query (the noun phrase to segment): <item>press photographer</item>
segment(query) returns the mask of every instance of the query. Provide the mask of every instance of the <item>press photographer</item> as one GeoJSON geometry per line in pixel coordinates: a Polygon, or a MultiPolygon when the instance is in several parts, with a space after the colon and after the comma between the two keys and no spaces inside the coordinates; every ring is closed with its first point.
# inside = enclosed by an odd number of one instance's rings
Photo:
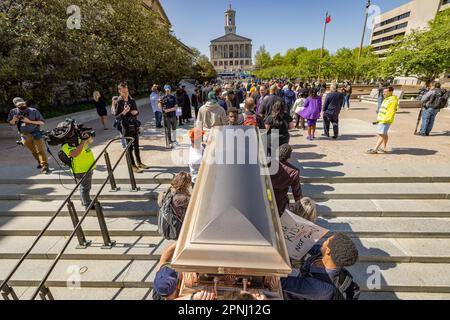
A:
{"type": "Polygon", "coordinates": [[[139,112],[135,100],[129,96],[128,85],[121,83],[118,87],[118,91],[120,96],[117,102],[116,113],[115,112],[116,120],[121,122],[124,137],[129,137],[134,139],[133,145],[128,150],[132,164],[134,173],[143,173],[143,169],[148,169],[150,168],[142,163],[140,155],[139,137],[141,122],[137,118],[139,112]],[[134,148],[135,160],[133,157],[133,150],[134,148]]]}
{"type": "Polygon", "coordinates": [[[95,159],[93,153],[89,146],[94,142],[95,133],[91,128],[87,128],[71,119],[67,119],[66,121],[62,122],[53,130],[44,134],[44,137],[48,144],[54,146],[60,145],[60,151],[58,154],[59,159],[66,165],[70,167],[77,183],[86,177],[80,186],[81,201],[84,207],[87,209],[91,202],[90,193],[92,182],[93,170],[97,167],[94,165],[95,159]]]}
{"type": "Polygon", "coordinates": [[[7,121],[12,125],[17,127],[22,139],[18,144],[22,144],[28,148],[38,163],[37,169],[41,169],[42,173],[46,174],[50,172],[48,165],[48,159],[45,151],[43,139],[43,133],[41,130],[40,126],[45,124],[44,119],[38,110],[34,108],[29,108],[24,100],[24,99],[17,97],[12,100],[16,108],[12,109],[9,113],[7,121]]]}

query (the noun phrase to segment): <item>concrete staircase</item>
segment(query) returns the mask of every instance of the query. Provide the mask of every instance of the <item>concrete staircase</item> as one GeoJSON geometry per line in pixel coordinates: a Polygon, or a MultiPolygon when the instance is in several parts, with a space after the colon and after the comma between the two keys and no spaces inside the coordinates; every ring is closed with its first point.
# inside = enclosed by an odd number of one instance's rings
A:
{"type": "MultiPolygon", "coordinates": [[[[303,192],[318,201],[320,217],[318,224],[335,231],[345,232],[354,238],[360,252],[360,262],[350,269],[363,290],[362,299],[450,299],[450,178],[441,177],[437,179],[430,177],[385,178],[383,184],[378,177],[340,177],[306,178],[303,192]],[[374,265],[380,273],[378,289],[370,290],[373,276],[374,265]]],[[[154,171],[138,177],[139,192],[128,192],[124,170],[118,172],[117,180],[122,189],[117,192],[104,192],[100,199],[104,208],[110,235],[118,243],[113,249],[102,249],[102,239],[96,216],[89,216],[83,225],[87,238],[94,243],[86,249],[76,249],[77,241],[73,241],[47,282],[55,299],[149,299],[157,262],[168,242],[157,235],[156,216],[157,212],[156,195],[166,189],[174,170],[154,171]]],[[[73,186],[68,179],[54,174],[47,176],[35,176],[24,179],[0,179],[0,281],[4,278],[32,242],[73,186]]],[[[10,282],[21,299],[28,299],[50,264],[60,250],[73,228],[68,213],[64,210],[10,282]]],[[[97,190],[105,172],[99,172],[95,174],[93,193],[97,190]]],[[[81,209],[76,199],[76,208],[80,214],[81,209]]]]}

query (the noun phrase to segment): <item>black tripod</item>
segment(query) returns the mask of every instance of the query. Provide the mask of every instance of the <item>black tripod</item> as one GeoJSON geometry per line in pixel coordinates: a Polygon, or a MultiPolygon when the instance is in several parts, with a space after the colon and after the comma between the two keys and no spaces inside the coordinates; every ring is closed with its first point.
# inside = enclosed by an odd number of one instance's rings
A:
{"type": "Polygon", "coordinates": [[[168,126],[170,125],[167,116],[167,115],[163,110],[163,117],[165,133],[166,147],[166,149],[170,149],[171,147],[171,137],[169,135],[169,130],[168,126]]]}

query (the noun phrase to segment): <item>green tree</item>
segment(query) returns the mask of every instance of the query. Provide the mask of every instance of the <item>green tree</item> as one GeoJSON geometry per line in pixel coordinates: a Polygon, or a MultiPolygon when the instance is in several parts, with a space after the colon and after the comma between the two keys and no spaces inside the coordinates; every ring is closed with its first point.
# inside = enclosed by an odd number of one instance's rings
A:
{"type": "Polygon", "coordinates": [[[433,81],[446,71],[450,70],[450,10],[445,10],[437,15],[436,19],[430,22],[428,31],[414,31],[409,35],[399,39],[397,44],[392,47],[387,55],[380,68],[380,72],[384,77],[405,76],[417,76],[420,80],[428,82],[433,81]]]}
{"type": "Polygon", "coordinates": [[[195,60],[195,64],[193,69],[194,71],[194,78],[199,80],[202,81],[211,80],[217,77],[217,73],[207,56],[203,55],[199,55],[195,60]]]}
{"type": "Polygon", "coordinates": [[[93,89],[101,89],[106,93],[115,93],[115,87],[119,81],[127,81],[133,91],[143,91],[152,82],[176,81],[192,73],[193,59],[181,45],[169,29],[154,12],[144,7],[141,0],[29,0],[25,1],[9,0],[1,0],[0,5],[0,36],[2,43],[0,50],[0,104],[9,104],[14,96],[20,95],[27,99],[32,99],[41,106],[48,106],[75,102],[91,97],[93,89]],[[67,8],[71,5],[80,6],[82,16],[81,29],[67,29],[67,8]]]}
{"type": "Polygon", "coordinates": [[[271,63],[271,57],[269,53],[267,51],[265,47],[266,46],[261,46],[256,53],[255,58],[256,67],[257,69],[261,69],[265,68],[270,67],[271,63]]]}

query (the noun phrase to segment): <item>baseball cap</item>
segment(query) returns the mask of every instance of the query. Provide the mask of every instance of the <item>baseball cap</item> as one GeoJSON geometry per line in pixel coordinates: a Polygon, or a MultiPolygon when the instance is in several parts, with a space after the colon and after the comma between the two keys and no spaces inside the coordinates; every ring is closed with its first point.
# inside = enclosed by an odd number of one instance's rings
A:
{"type": "Polygon", "coordinates": [[[164,88],[165,91],[171,91],[171,86],[169,85],[165,85],[164,88]]]}
{"type": "Polygon", "coordinates": [[[157,294],[163,297],[171,296],[176,290],[178,285],[178,275],[176,271],[168,267],[162,267],[156,274],[153,287],[157,294]]]}
{"type": "Polygon", "coordinates": [[[25,100],[19,97],[17,97],[13,99],[13,102],[16,107],[20,107],[21,106],[26,105],[26,104],[25,100]]]}

